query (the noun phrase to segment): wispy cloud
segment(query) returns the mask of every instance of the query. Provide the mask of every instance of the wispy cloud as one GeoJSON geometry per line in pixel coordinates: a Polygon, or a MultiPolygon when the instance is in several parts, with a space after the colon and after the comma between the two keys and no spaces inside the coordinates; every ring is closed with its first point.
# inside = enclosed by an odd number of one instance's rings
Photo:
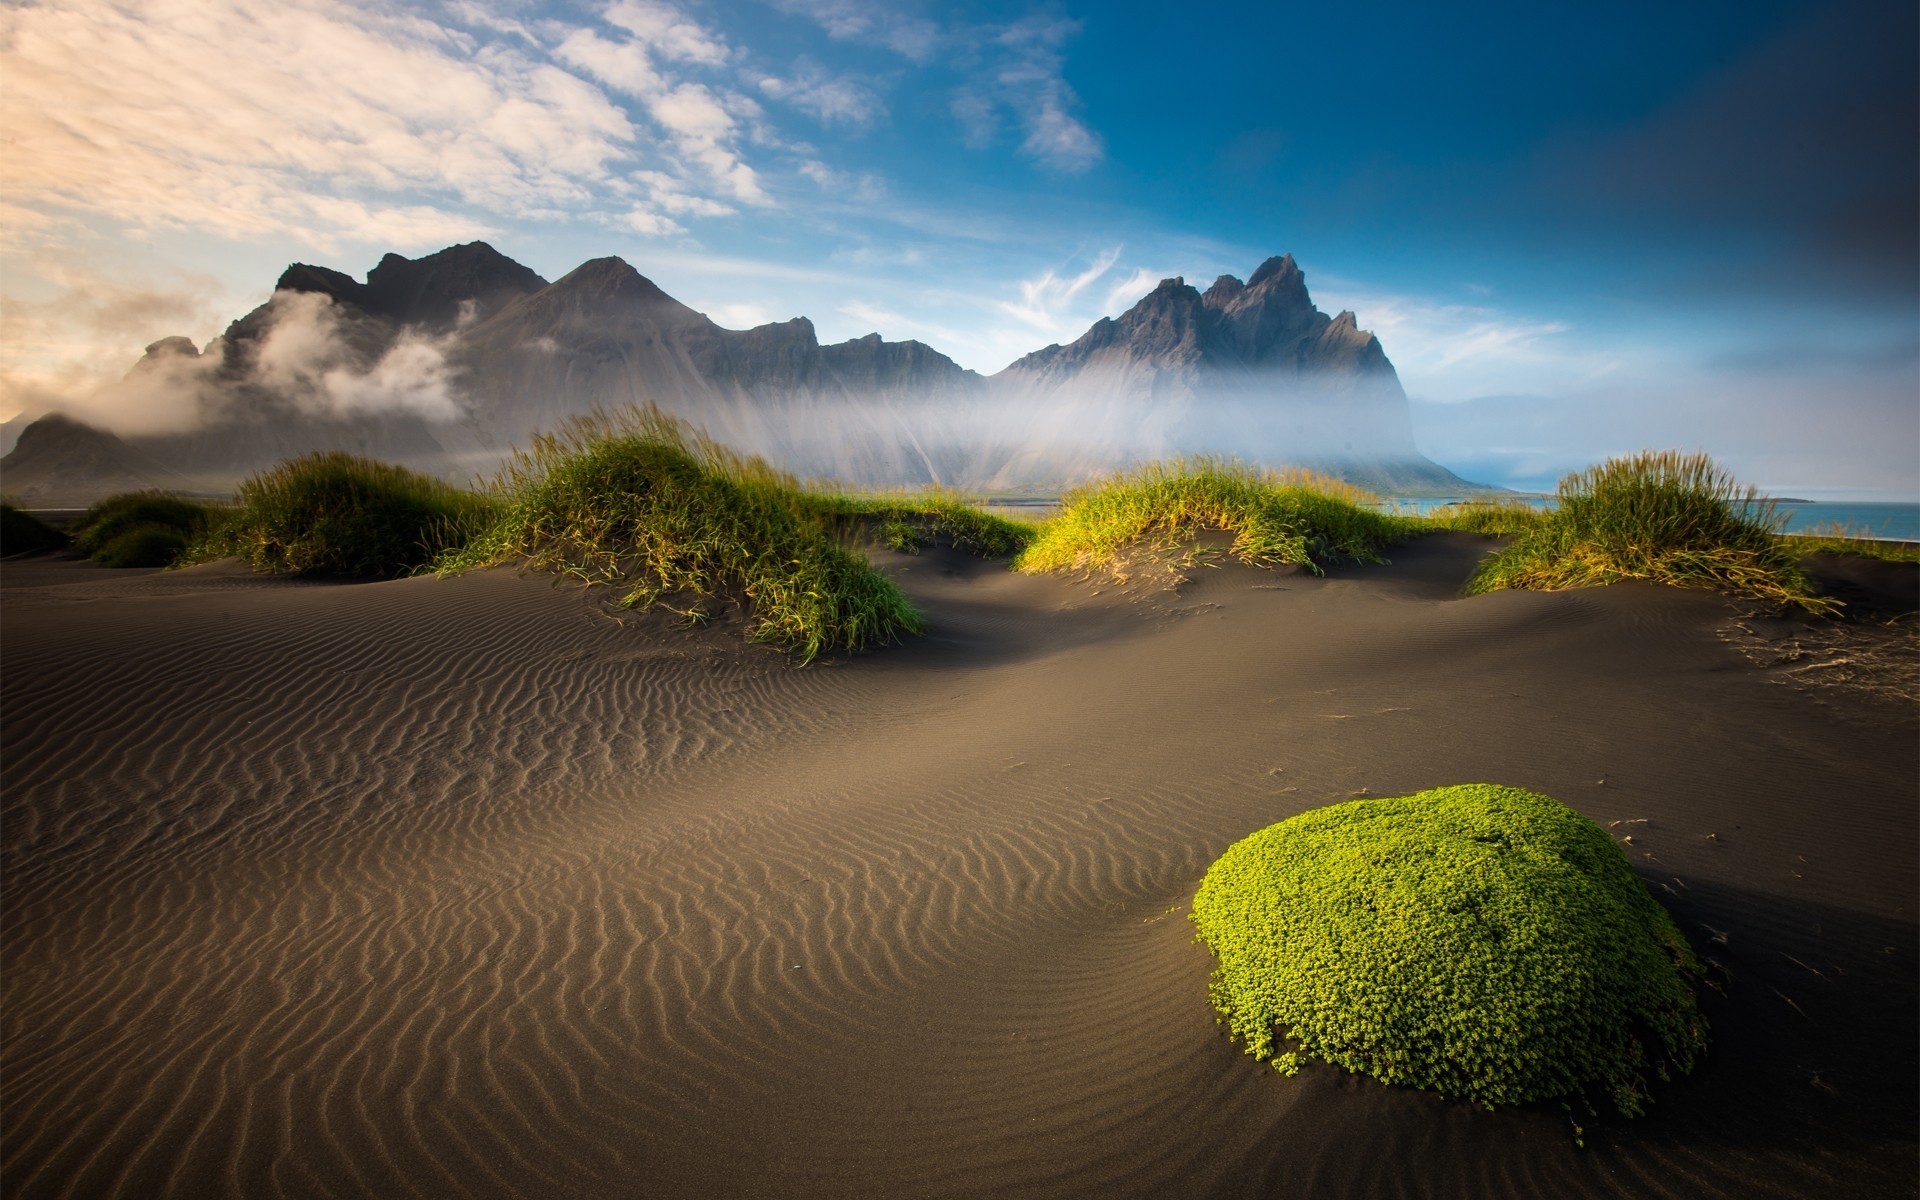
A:
{"type": "Polygon", "coordinates": [[[1108,273],[1119,259],[1121,247],[1114,247],[1099,253],[1091,263],[1076,273],[1064,276],[1050,266],[1038,275],[1018,282],[1019,300],[999,302],[999,310],[1048,336],[1057,336],[1072,328],[1083,327],[1087,322],[1079,312],[1079,299],[1095,282],[1108,273]]]}
{"type": "Polygon", "coordinates": [[[761,78],[757,86],[766,95],[809,114],[828,125],[838,124],[859,128],[870,126],[887,114],[885,105],[871,88],[856,78],[831,75],[816,63],[804,59],[796,64],[792,75],[787,77],[769,75],[761,78]]]}
{"type": "Polygon", "coordinates": [[[1101,139],[1075,115],[1080,100],[1064,79],[1061,46],[1080,30],[1077,22],[1035,17],[1018,22],[998,32],[993,41],[1008,51],[1009,58],[993,75],[993,94],[998,102],[1015,113],[1024,133],[1020,151],[1046,166],[1066,172],[1082,172],[1097,164],[1105,154],[1101,139]]]}
{"type": "Polygon", "coordinates": [[[875,0],[773,0],[774,6],[782,11],[812,19],[834,39],[864,42],[883,46],[917,63],[929,62],[947,38],[937,22],[907,11],[909,5],[901,3],[882,3],[875,0]]]}
{"type": "Polygon", "coordinates": [[[1575,325],[1563,318],[1511,312],[1480,303],[1463,303],[1412,294],[1376,291],[1331,279],[1314,287],[1316,302],[1323,310],[1352,309],[1361,327],[1376,333],[1411,395],[1447,401],[1492,393],[1558,391],[1602,378],[1621,367],[1623,357],[1588,338],[1568,338],[1575,325]]]}
{"type": "Polygon", "coordinates": [[[1103,140],[1079,115],[1081,100],[1065,78],[1064,46],[1081,30],[1078,22],[1042,15],[1000,25],[938,24],[922,16],[904,14],[899,7],[865,0],[775,0],[777,8],[814,20],[830,37],[886,47],[921,65],[943,58],[961,72],[964,80],[951,94],[948,105],[967,147],[982,150],[1000,143],[1008,128],[1018,133],[1017,151],[1049,170],[1080,174],[1101,162],[1105,153],[1103,140]]]}

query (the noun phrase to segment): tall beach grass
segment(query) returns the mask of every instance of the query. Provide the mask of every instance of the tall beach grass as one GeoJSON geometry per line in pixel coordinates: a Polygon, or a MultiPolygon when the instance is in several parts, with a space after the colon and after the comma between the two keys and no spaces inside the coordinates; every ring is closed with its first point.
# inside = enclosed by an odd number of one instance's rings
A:
{"type": "Polygon", "coordinates": [[[690,620],[709,615],[705,602],[729,594],[745,600],[754,639],[789,645],[805,662],[830,649],[851,650],[924,631],[924,620],[903,593],[845,542],[832,523],[837,504],[756,458],[741,457],[655,408],[579,419],[557,433],[537,437],[529,450],[516,452],[494,485],[500,518],[464,547],[440,556],[439,569],[460,570],[516,560],[622,590],[621,604],[645,608],[672,596],[684,599],[690,620]]]}
{"type": "Polygon", "coordinates": [[[403,576],[458,548],[491,524],[494,504],[486,497],[402,467],[336,451],[300,455],[250,477],[240,485],[233,505],[189,551],[195,561],[236,555],[257,571],[286,574],[326,574],[379,578],[403,576]]]}
{"type": "Polygon", "coordinates": [[[1064,495],[1059,513],[1038,527],[1031,541],[1015,560],[1016,569],[1032,573],[1111,568],[1128,547],[1143,543],[1165,552],[1210,530],[1233,534],[1229,554],[1255,565],[1299,564],[1316,573],[1337,559],[1380,563],[1385,548],[1421,528],[1416,519],[1375,511],[1371,493],[1332,477],[1297,469],[1275,472],[1216,457],[1189,457],[1154,462],[1098,479],[1064,495]]]}
{"type": "Polygon", "coordinates": [[[1639,580],[1719,590],[1822,612],[1837,609],[1838,601],[1818,595],[1779,536],[1780,519],[1772,501],[1738,482],[1703,453],[1645,451],[1565,476],[1558,487],[1558,505],[1529,527],[1518,527],[1516,540],[1485,560],[1466,586],[1470,594],[1509,588],[1553,590],[1639,580]]]}

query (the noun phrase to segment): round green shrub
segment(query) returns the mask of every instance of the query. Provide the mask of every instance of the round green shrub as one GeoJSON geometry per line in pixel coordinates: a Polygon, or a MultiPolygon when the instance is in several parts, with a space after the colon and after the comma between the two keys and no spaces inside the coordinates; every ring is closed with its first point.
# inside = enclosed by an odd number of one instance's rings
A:
{"type": "Polygon", "coordinates": [[[1693,996],[1700,965],[1665,910],[1651,897],[1605,830],[1550,797],[1511,787],[1470,783],[1407,796],[1356,800],[1301,814],[1237,841],[1211,866],[1197,892],[1190,916],[1217,959],[1210,995],[1231,1035],[1290,1075],[1311,1057],[1394,1084],[1423,1088],[1489,1105],[1566,1097],[1603,1087],[1626,1116],[1640,1112],[1647,1076],[1689,1071],[1705,1044],[1706,1028],[1693,996]]]}
{"type": "Polygon", "coordinates": [[[186,550],[189,540],[178,529],[158,524],[146,524],[127,529],[94,550],[91,556],[96,563],[111,568],[164,567],[172,565],[186,550]]]}
{"type": "Polygon", "coordinates": [[[76,521],[72,530],[76,549],[97,561],[106,561],[100,557],[104,549],[134,530],[149,528],[169,529],[177,533],[182,543],[190,542],[208,525],[212,510],[208,505],[162,492],[147,491],[120,494],[94,504],[76,521]]]}
{"type": "Polygon", "coordinates": [[[233,509],[194,551],[196,558],[238,555],[255,570],[269,573],[393,577],[414,571],[439,554],[462,545],[493,518],[492,504],[484,497],[406,468],[337,451],[304,454],[257,473],[240,484],[233,509]]]}

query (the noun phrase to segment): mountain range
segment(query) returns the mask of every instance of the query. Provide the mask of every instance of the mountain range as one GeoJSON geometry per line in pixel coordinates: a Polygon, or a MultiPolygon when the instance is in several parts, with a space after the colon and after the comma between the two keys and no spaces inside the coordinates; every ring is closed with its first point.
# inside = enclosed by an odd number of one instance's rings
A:
{"type": "Polygon", "coordinates": [[[1406,397],[1380,343],[1346,312],[1330,317],[1316,309],[1292,256],[1269,258],[1245,281],[1222,275],[1205,292],[1168,278],[1119,317],[1101,319],[1071,344],[1046,346],[986,378],[918,341],[887,342],[876,334],[824,346],[805,317],[733,331],[674,299],[620,258],[593,259],[553,283],[480,241],[414,259],[388,253],[362,282],[330,268],[294,263],[279,278],[271,298],[201,349],[182,336],[158,340],[100,402],[173,415],[174,431],[119,437],[53,413],[26,427],[0,465],[0,488],[30,505],[70,505],[136,486],[223,493],[248,473],[305,450],[339,447],[461,480],[487,474],[514,448],[582,413],[653,402],[739,450],[760,454],[798,474],[869,486],[938,483],[968,488],[1054,490],[1103,469],[1176,453],[1229,452],[1258,463],[1310,465],[1386,491],[1444,493],[1475,489],[1419,453],[1412,440],[1406,397]]]}

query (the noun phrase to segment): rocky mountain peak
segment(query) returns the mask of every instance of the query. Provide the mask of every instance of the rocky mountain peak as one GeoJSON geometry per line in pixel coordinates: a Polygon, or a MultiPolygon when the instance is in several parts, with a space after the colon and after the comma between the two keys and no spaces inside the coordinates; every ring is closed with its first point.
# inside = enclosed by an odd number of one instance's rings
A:
{"type": "Polygon", "coordinates": [[[1257,288],[1273,280],[1285,282],[1297,281],[1304,288],[1304,277],[1290,253],[1284,255],[1270,257],[1260,265],[1246,283],[1246,287],[1250,289],[1257,288]]]}
{"type": "Polygon", "coordinates": [[[325,294],[336,300],[364,306],[366,298],[366,286],[342,272],[325,267],[302,263],[292,263],[281,274],[274,287],[275,292],[284,291],[325,294]]]}
{"type": "Polygon", "coordinates": [[[183,336],[174,335],[163,338],[146,346],[141,363],[146,363],[171,357],[199,358],[200,352],[191,339],[183,336]]]}
{"type": "Polygon", "coordinates": [[[361,307],[404,324],[443,328],[485,317],[513,300],[545,289],[547,281],[530,269],[501,254],[484,241],[456,245],[413,261],[389,252],[368,275],[361,307]]]}

